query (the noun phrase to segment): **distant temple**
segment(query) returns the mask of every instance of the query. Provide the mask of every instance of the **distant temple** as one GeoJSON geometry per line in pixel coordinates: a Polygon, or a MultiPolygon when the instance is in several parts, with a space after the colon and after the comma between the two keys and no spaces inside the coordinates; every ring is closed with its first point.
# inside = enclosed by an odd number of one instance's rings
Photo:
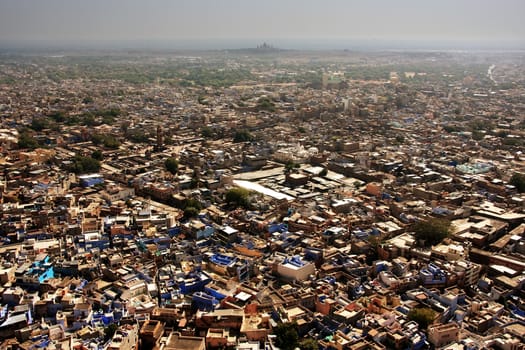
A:
{"type": "Polygon", "coordinates": [[[257,49],[266,50],[273,50],[277,49],[273,46],[265,42],[262,44],[257,46],[257,49]]]}

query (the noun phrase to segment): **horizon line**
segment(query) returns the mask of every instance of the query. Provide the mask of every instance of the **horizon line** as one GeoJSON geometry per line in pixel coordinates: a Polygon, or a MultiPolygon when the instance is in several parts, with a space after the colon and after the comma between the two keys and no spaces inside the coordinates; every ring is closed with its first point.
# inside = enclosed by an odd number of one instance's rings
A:
{"type": "Polygon", "coordinates": [[[461,38],[445,39],[435,38],[425,39],[403,38],[399,39],[391,38],[343,38],[339,37],[323,38],[263,38],[209,38],[133,39],[0,39],[0,49],[31,50],[64,50],[68,49],[121,50],[195,50],[199,51],[245,49],[252,49],[263,43],[269,44],[276,49],[287,50],[402,50],[408,49],[417,50],[487,50],[491,51],[504,50],[525,50],[525,39],[466,39],[461,38]]]}

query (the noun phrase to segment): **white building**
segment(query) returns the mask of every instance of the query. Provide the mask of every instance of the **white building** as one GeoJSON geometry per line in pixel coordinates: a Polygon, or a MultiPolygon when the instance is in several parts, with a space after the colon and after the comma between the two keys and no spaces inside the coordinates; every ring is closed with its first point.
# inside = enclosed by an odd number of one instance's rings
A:
{"type": "Polygon", "coordinates": [[[295,256],[290,258],[286,258],[281,262],[277,264],[277,273],[282,277],[286,279],[297,280],[306,280],[310,275],[314,275],[316,271],[314,263],[306,262],[302,261],[299,256],[295,256]]]}

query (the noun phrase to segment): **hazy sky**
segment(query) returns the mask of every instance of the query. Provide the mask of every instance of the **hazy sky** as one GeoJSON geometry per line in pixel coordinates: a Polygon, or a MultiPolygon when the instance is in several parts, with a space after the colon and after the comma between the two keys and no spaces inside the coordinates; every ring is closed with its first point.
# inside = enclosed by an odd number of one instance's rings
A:
{"type": "Polygon", "coordinates": [[[283,38],[316,39],[322,38],[396,40],[507,40],[525,43],[525,0],[196,0],[0,0],[0,41],[27,40],[85,41],[104,40],[168,40],[191,39],[248,39],[267,40],[283,38]]]}

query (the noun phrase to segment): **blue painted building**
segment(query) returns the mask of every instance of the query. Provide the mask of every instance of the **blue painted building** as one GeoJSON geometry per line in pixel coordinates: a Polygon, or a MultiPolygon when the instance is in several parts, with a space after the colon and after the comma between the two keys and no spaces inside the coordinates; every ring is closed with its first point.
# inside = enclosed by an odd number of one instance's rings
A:
{"type": "Polygon", "coordinates": [[[37,257],[28,270],[26,274],[18,278],[16,282],[23,284],[41,284],[54,277],[54,272],[53,265],[49,256],[47,255],[43,255],[37,257]]]}
{"type": "Polygon", "coordinates": [[[191,294],[199,291],[203,291],[205,286],[212,281],[210,276],[204,272],[200,271],[194,271],[187,275],[179,284],[180,289],[182,294],[191,294]]]}
{"type": "Polygon", "coordinates": [[[429,263],[427,268],[421,269],[419,276],[421,281],[423,285],[443,285],[446,283],[447,279],[446,273],[433,263],[429,263]]]}
{"type": "Polygon", "coordinates": [[[219,305],[219,301],[214,297],[206,293],[202,292],[197,292],[193,294],[192,298],[192,302],[193,306],[200,310],[211,311],[215,309],[215,307],[219,305]]]}

